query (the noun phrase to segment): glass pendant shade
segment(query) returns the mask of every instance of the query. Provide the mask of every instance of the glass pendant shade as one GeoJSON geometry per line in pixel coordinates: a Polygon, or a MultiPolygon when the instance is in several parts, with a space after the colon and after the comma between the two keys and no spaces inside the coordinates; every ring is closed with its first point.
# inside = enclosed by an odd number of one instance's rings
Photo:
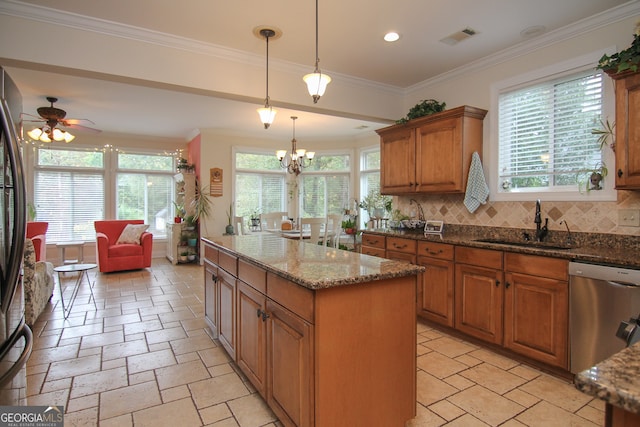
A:
{"type": "Polygon", "coordinates": [[[265,129],[268,129],[273,122],[276,114],[277,114],[277,110],[273,109],[270,105],[265,105],[265,106],[257,109],[257,111],[263,124],[265,129]]]}
{"type": "Polygon", "coordinates": [[[318,99],[325,93],[327,85],[331,82],[331,77],[316,70],[314,73],[307,74],[302,78],[307,85],[308,93],[313,97],[315,103],[317,103],[318,99]]]}
{"type": "Polygon", "coordinates": [[[31,139],[35,141],[39,141],[48,143],[53,141],[61,141],[70,142],[74,140],[75,136],[68,132],[57,128],[54,128],[51,132],[51,130],[47,125],[42,128],[36,128],[26,133],[31,139]]]}
{"type": "Polygon", "coordinates": [[[42,129],[38,128],[35,128],[28,132],[27,133],[27,134],[30,138],[34,140],[38,140],[43,133],[44,133],[42,129]]]}

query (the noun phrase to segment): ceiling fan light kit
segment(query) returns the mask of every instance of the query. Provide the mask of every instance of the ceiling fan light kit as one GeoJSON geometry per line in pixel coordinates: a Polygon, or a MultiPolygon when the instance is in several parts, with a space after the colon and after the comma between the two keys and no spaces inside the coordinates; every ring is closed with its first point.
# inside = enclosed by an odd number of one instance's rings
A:
{"type": "Polygon", "coordinates": [[[29,120],[27,121],[45,122],[45,125],[33,129],[26,134],[34,141],[39,141],[47,143],[54,141],[63,141],[68,143],[74,140],[75,136],[69,132],[61,129],[57,127],[58,125],[75,128],[84,129],[93,132],[100,132],[100,130],[79,125],[78,122],[83,121],[94,123],[87,119],[65,119],[66,115],[66,111],[55,107],[53,104],[59,100],[54,97],[46,97],[47,101],[51,104],[50,106],[37,108],[37,111],[40,117],[36,120],[29,120]]]}

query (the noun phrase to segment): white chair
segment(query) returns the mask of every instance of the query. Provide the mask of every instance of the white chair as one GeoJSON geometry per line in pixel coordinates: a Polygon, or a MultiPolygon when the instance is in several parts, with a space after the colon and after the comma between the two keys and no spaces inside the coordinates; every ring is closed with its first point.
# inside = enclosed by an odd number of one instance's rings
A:
{"type": "Polygon", "coordinates": [[[304,241],[314,244],[318,244],[322,241],[322,237],[323,227],[326,228],[326,218],[301,218],[299,223],[300,233],[300,239],[304,239],[304,241]],[[306,238],[308,234],[309,238],[306,238]]]}
{"type": "Polygon", "coordinates": [[[326,246],[331,246],[337,248],[339,240],[342,230],[341,226],[342,224],[342,215],[338,214],[332,214],[327,216],[327,222],[325,226],[324,238],[323,243],[326,246]]]}
{"type": "Polygon", "coordinates": [[[238,235],[243,235],[247,234],[245,228],[245,226],[244,217],[240,216],[235,216],[234,219],[233,223],[235,230],[235,234],[238,235]]]}
{"type": "Polygon", "coordinates": [[[281,228],[283,219],[288,219],[288,212],[273,212],[271,213],[261,214],[260,217],[261,230],[265,231],[266,230],[280,230],[281,228]]]}

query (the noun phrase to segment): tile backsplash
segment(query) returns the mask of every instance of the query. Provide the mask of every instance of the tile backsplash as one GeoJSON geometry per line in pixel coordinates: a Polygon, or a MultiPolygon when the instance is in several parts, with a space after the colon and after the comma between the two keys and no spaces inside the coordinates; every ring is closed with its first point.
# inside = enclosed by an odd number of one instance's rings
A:
{"type": "MultiPolygon", "coordinates": [[[[448,224],[475,225],[499,227],[507,227],[523,229],[535,229],[534,219],[535,201],[519,202],[488,202],[477,209],[474,213],[470,213],[463,204],[464,194],[443,194],[441,195],[423,195],[394,197],[394,209],[398,208],[404,213],[417,212],[415,206],[409,203],[411,197],[422,205],[426,219],[441,220],[448,224]]],[[[628,191],[617,191],[617,202],[565,202],[543,201],[541,210],[543,219],[549,217],[549,230],[565,230],[565,226],[559,222],[565,219],[572,232],[607,233],[640,236],[640,227],[619,226],[618,221],[618,211],[622,209],[635,209],[640,210],[640,192],[628,191]]]]}

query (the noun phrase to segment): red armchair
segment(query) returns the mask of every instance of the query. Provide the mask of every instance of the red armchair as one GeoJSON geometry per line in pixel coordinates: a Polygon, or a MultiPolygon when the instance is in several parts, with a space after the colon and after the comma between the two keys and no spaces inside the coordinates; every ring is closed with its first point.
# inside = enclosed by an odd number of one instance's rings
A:
{"type": "Polygon", "coordinates": [[[121,235],[127,224],[141,225],[145,224],[143,220],[105,220],[93,222],[96,232],[96,247],[98,264],[100,272],[108,272],[141,269],[151,266],[152,248],[152,234],[145,231],[140,236],[139,243],[117,243],[121,235]]]}
{"type": "Polygon", "coordinates": [[[48,227],[48,222],[27,222],[26,233],[26,237],[32,240],[35,249],[36,261],[46,261],[46,234],[48,227]]]}

